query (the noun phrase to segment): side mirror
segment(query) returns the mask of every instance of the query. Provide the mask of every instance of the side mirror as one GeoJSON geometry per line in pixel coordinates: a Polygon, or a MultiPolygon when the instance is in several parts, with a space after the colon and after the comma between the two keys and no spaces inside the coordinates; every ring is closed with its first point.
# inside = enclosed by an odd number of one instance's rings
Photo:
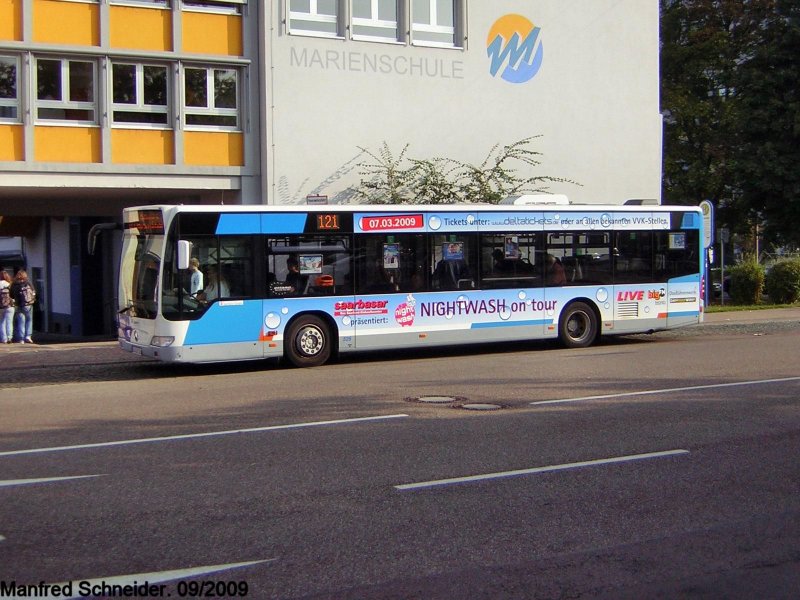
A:
{"type": "Polygon", "coordinates": [[[191,242],[184,240],[179,240],[177,250],[177,266],[179,270],[185,270],[189,268],[189,264],[191,252],[192,244],[191,242]]]}
{"type": "Polygon", "coordinates": [[[104,231],[117,230],[121,230],[122,226],[117,223],[99,223],[92,226],[88,234],[88,245],[87,249],[89,255],[94,255],[97,237],[104,231]]]}

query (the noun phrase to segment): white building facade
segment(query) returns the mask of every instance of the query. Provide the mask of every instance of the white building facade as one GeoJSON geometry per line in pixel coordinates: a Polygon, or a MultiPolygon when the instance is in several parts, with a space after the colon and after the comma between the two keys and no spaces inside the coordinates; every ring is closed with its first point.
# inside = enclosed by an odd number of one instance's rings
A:
{"type": "Polygon", "coordinates": [[[657,1],[627,0],[504,0],[488,2],[461,0],[292,0],[270,3],[264,53],[264,110],[263,195],[270,202],[285,204],[303,202],[307,195],[325,195],[334,203],[351,197],[347,187],[359,181],[359,164],[372,161],[359,148],[376,153],[385,142],[396,156],[408,145],[408,155],[422,159],[442,157],[479,165],[495,144],[505,145],[536,135],[531,147],[541,153],[541,165],[534,174],[568,179],[580,185],[558,184],[550,188],[578,203],[620,203],[629,198],[660,199],[662,123],[659,107],[659,13],[657,1]]]}

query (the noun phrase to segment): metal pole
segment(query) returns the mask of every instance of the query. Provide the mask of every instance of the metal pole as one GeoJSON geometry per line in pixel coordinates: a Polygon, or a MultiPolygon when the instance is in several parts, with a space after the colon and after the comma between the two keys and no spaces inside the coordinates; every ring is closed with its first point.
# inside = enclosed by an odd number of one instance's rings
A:
{"type": "Polygon", "coordinates": [[[755,241],[756,259],[756,263],[760,265],[760,260],[759,237],[759,224],[760,223],[756,222],[755,233],[755,241]]]}
{"type": "Polygon", "coordinates": [[[724,288],[725,276],[725,272],[724,247],[725,243],[724,240],[724,236],[720,235],[720,262],[721,266],[720,270],[721,284],[721,292],[720,301],[721,305],[724,305],[724,300],[725,292],[724,288]]]}

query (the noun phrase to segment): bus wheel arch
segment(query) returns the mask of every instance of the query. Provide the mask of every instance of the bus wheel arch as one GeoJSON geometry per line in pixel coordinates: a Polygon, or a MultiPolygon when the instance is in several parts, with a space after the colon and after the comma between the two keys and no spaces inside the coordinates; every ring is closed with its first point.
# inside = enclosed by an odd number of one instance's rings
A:
{"type": "Polygon", "coordinates": [[[323,365],[338,353],[337,341],[338,337],[338,330],[335,324],[328,316],[323,313],[308,312],[297,315],[286,325],[284,347],[284,358],[295,367],[311,367],[323,365]]]}
{"type": "Polygon", "coordinates": [[[581,348],[590,346],[600,337],[601,331],[600,325],[601,321],[599,311],[593,302],[585,298],[577,298],[570,302],[561,312],[558,328],[558,336],[562,344],[569,348],[581,348]]]}

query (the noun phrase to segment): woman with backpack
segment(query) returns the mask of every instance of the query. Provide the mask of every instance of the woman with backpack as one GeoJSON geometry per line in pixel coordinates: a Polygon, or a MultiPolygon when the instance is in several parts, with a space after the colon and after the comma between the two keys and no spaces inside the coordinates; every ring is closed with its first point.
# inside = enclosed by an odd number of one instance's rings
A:
{"type": "Polygon", "coordinates": [[[15,310],[10,288],[12,283],[12,279],[6,271],[2,270],[0,273],[0,343],[11,343],[13,338],[14,322],[14,316],[15,310]]]}
{"type": "Polygon", "coordinates": [[[36,298],[36,292],[29,280],[25,270],[19,270],[15,276],[11,288],[11,295],[16,306],[14,342],[23,343],[33,343],[32,336],[33,305],[36,298]]]}

